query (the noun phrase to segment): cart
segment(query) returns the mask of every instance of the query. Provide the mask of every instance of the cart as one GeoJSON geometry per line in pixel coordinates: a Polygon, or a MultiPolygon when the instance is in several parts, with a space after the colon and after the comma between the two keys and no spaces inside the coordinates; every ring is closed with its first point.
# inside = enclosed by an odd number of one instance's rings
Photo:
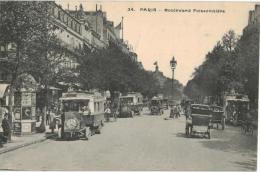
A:
{"type": "Polygon", "coordinates": [[[209,140],[211,137],[211,131],[210,133],[211,125],[211,120],[212,118],[211,111],[208,105],[198,104],[192,104],[191,107],[191,114],[186,120],[186,129],[185,127],[186,135],[189,137],[196,134],[203,134],[203,135],[208,137],[209,140]]]}
{"type": "Polygon", "coordinates": [[[213,127],[215,123],[217,126],[217,130],[219,127],[220,124],[222,126],[222,130],[226,129],[225,128],[225,118],[223,108],[219,106],[211,106],[210,109],[211,107],[212,115],[212,120],[211,118],[212,127],[213,127]]]}

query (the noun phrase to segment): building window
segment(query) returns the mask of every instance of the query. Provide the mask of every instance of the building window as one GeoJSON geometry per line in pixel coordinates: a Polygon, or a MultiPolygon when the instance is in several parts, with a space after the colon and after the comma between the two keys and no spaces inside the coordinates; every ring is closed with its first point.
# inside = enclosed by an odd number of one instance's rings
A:
{"type": "Polygon", "coordinates": [[[0,47],[0,51],[3,52],[5,51],[5,46],[1,45],[0,47]]]}
{"type": "Polygon", "coordinates": [[[56,9],[52,8],[52,15],[54,15],[54,10],[56,9]]]}
{"type": "Polygon", "coordinates": [[[58,11],[58,19],[61,20],[61,11],[58,11]]]}
{"type": "Polygon", "coordinates": [[[6,81],[7,79],[8,74],[4,72],[3,74],[2,72],[1,79],[1,80],[6,81]]]}
{"type": "Polygon", "coordinates": [[[71,21],[70,26],[72,30],[73,28],[73,21],[71,21]]]}

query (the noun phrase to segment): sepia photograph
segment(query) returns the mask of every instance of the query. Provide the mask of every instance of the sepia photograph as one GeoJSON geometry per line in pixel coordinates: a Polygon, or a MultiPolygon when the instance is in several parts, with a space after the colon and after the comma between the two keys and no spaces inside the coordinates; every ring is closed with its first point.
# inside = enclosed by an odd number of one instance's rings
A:
{"type": "Polygon", "coordinates": [[[208,1],[172,1],[116,0],[112,1],[78,0],[56,0],[40,1],[0,0],[0,171],[147,171],[257,171],[259,67],[260,2],[208,1]]]}

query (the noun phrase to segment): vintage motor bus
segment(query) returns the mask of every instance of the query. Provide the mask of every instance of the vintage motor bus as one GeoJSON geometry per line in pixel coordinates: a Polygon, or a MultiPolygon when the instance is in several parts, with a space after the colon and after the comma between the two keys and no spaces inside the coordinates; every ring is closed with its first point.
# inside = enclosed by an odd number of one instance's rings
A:
{"type": "Polygon", "coordinates": [[[63,138],[75,138],[86,137],[93,134],[101,132],[101,127],[103,126],[104,118],[104,106],[106,99],[100,93],[96,92],[82,92],[73,91],[71,92],[64,93],[60,99],[63,109],[61,120],[61,124],[60,135],[63,138]]]}
{"type": "Polygon", "coordinates": [[[224,115],[228,122],[230,122],[234,125],[240,124],[239,123],[239,122],[244,120],[246,112],[249,111],[249,99],[247,95],[245,95],[233,93],[234,94],[226,94],[224,97],[224,102],[223,107],[224,111],[224,115]]]}
{"type": "Polygon", "coordinates": [[[122,96],[119,97],[119,117],[133,117],[135,114],[140,115],[141,110],[142,112],[143,104],[143,97],[141,93],[139,93],[131,92],[126,95],[122,96]]]}
{"type": "Polygon", "coordinates": [[[150,106],[151,114],[152,115],[162,115],[164,113],[163,108],[164,110],[163,99],[164,98],[158,97],[153,97],[151,100],[150,106]]]}

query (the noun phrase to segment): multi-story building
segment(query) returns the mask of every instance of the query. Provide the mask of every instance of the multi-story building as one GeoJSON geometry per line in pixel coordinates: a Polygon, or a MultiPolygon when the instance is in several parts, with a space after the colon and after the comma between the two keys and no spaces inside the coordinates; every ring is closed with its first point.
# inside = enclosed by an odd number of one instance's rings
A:
{"type": "Polygon", "coordinates": [[[257,30],[260,31],[260,5],[255,5],[255,10],[253,10],[249,11],[248,24],[244,29],[243,32],[243,34],[249,34],[250,32],[251,31],[255,29],[259,29],[257,30]]]}
{"type": "Polygon", "coordinates": [[[122,28],[118,28],[114,26],[114,22],[108,20],[107,17],[106,12],[103,12],[101,8],[98,10],[96,6],[96,11],[84,11],[84,10],[81,3],[80,6],[79,10],[69,10],[69,13],[79,20],[80,21],[84,22],[89,24],[89,28],[91,29],[92,33],[92,45],[93,45],[98,48],[104,48],[108,46],[109,42],[113,42],[115,44],[120,48],[122,52],[129,56],[129,58],[133,61],[137,63],[137,54],[133,52],[133,50],[129,47],[131,47],[128,43],[120,38],[120,29],[122,28]]]}

